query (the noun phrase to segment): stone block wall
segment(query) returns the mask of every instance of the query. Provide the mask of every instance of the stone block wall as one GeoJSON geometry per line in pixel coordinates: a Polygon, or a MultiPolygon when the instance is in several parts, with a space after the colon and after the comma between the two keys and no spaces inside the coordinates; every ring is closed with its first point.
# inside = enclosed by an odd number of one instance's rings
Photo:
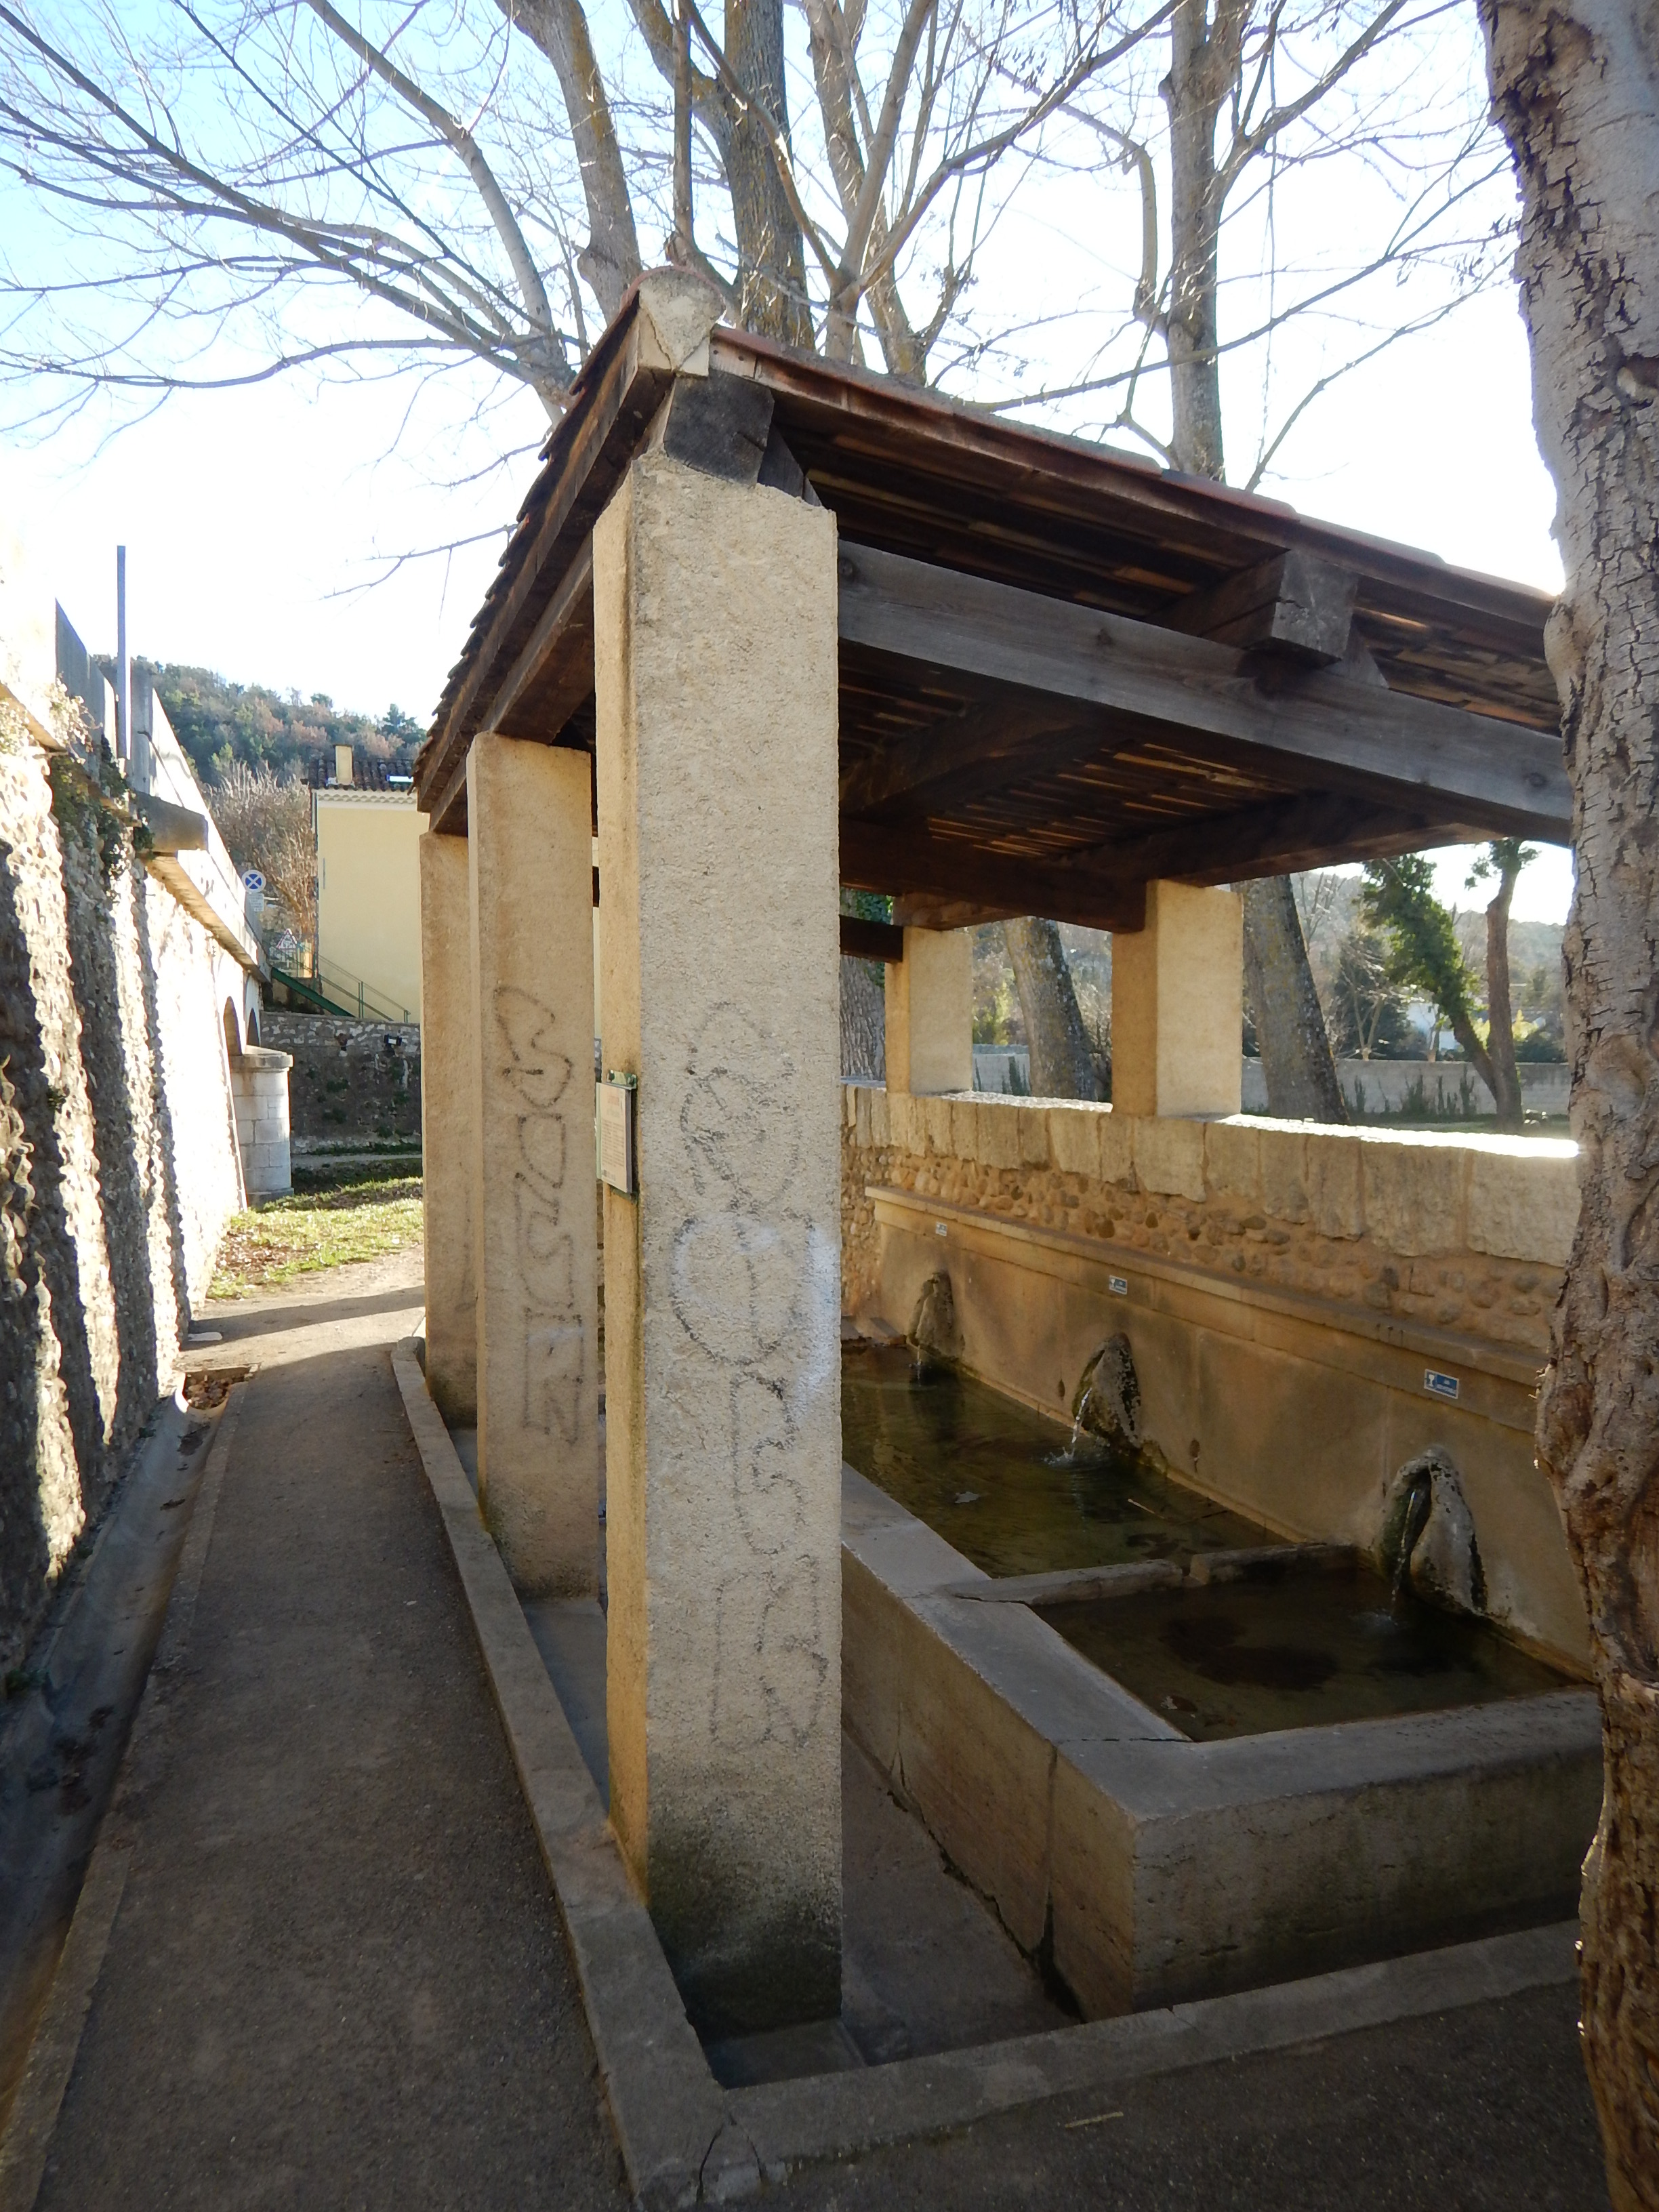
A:
{"type": "Polygon", "coordinates": [[[62,753],[48,753],[0,696],[0,1665],[10,1664],[26,1645],[64,1565],[99,1515],[123,1462],[161,1394],[173,1388],[190,1314],[206,1292],[223,1223],[243,1199],[228,1083],[225,1012],[240,1022],[246,995],[243,970],[135,858],[130,835],[62,753]]]}
{"type": "Polygon", "coordinates": [[[268,1009],[261,1017],[261,1043],[290,1055],[289,1104],[291,1136],[303,1143],[387,1142],[397,1139],[418,1140],[421,1133],[421,1034],[418,1025],[348,1020],[330,1016],[268,1009]]]}
{"type": "Polygon", "coordinates": [[[248,1199],[283,1194],[291,1189],[289,1094],[290,1056],[277,1050],[254,1047],[231,1056],[230,1066],[234,1117],[248,1199]]]}
{"type": "Polygon", "coordinates": [[[1182,1261],[1222,1276],[1302,1293],[1544,1354],[1578,1211],[1576,1150],[1570,1141],[1323,1127],[1240,1116],[1211,1121],[1127,1116],[1106,1107],[963,1094],[918,1099],[853,1084],[843,1086],[842,1164],[843,1308],[872,1311],[879,1260],[871,1188],[889,1188],[1182,1261]]]}

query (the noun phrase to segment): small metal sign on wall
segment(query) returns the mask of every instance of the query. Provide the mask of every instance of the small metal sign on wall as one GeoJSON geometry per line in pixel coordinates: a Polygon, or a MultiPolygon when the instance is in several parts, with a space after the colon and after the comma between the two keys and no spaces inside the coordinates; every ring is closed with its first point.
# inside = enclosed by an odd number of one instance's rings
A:
{"type": "Polygon", "coordinates": [[[636,1147],[637,1077],[612,1071],[597,1086],[597,1155],[600,1181],[623,1195],[637,1196],[636,1147]]]}

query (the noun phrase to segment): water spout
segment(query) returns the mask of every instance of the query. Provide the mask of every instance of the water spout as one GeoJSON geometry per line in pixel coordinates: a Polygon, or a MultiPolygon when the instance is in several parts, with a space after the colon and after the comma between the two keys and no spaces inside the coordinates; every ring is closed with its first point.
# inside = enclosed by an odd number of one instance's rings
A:
{"type": "Polygon", "coordinates": [[[1431,1480],[1425,1478],[1414,1483],[1407,1498],[1401,1525],[1400,1547],[1394,1565],[1392,1582],[1392,1598],[1397,1606],[1409,1585],[1412,1555],[1427,1524],[1432,1507],[1433,1491],[1431,1480]]]}
{"type": "Polygon", "coordinates": [[[1086,1415],[1093,1395],[1094,1382],[1091,1374],[1079,1394],[1074,1408],[1073,1425],[1067,1444],[1055,1463],[1068,1466],[1075,1462],[1079,1447],[1086,1426],[1086,1415]]]}

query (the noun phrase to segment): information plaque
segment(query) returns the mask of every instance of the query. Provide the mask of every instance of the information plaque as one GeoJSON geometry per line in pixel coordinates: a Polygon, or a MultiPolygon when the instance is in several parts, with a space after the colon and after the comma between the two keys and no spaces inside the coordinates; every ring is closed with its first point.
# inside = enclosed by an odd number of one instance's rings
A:
{"type": "Polygon", "coordinates": [[[635,1128],[637,1078],[612,1071],[597,1086],[598,1154],[599,1181],[623,1195],[637,1196],[635,1128]]]}

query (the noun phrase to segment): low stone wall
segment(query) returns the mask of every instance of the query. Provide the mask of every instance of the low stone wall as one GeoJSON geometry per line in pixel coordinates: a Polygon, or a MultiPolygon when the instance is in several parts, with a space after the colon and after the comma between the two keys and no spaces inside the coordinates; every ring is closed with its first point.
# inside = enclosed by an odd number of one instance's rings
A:
{"type": "Polygon", "coordinates": [[[0,1664],[9,1664],[27,1643],[64,1564],[100,1512],[124,1458],[161,1393],[173,1387],[182,1336],[207,1289],[224,1220],[243,1200],[228,1068],[226,1013],[240,1035],[247,1002],[244,970],[139,863],[117,817],[97,803],[63,754],[44,750],[15,708],[0,696],[0,1664]]]}
{"type": "Polygon", "coordinates": [[[261,1043],[290,1055],[289,1106],[291,1137],[303,1143],[418,1139],[421,1133],[421,1034],[418,1025],[352,1020],[269,1008],[261,1015],[261,1043]]]}
{"type": "Polygon", "coordinates": [[[851,1312],[870,1311],[878,1274],[878,1242],[870,1188],[890,1188],[1181,1261],[1227,1276],[1543,1352],[1577,1215],[1576,1150],[1570,1141],[1319,1128],[1242,1116],[1209,1122],[1118,1115],[1109,1107],[966,1095],[915,1099],[851,1084],[843,1087],[843,1305],[851,1312]]]}
{"type": "Polygon", "coordinates": [[[1553,1497],[1533,1458],[1534,1391],[1577,1213],[1576,1155],[1566,1142],[1325,1129],[1238,1117],[1213,1122],[1127,1117],[1103,1108],[963,1096],[915,1099],[848,1085],[843,1124],[843,1307],[902,1330],[931,1275],[949,1273],[961,1364],[999,1388],[1063,1420],[1085,1367],[1109,1338],[1127,1336],[1139,1382],[1144,1442],[1170,1474],[1290,1538],[1375,1545],[1389,1482],[1404,1462],[1434,1447],[1457,1468],[1479,1540],[1490,1612],[1523,1641],[1574,1669],[1588,1657],[1583,1611],[1553,1497]]]}

